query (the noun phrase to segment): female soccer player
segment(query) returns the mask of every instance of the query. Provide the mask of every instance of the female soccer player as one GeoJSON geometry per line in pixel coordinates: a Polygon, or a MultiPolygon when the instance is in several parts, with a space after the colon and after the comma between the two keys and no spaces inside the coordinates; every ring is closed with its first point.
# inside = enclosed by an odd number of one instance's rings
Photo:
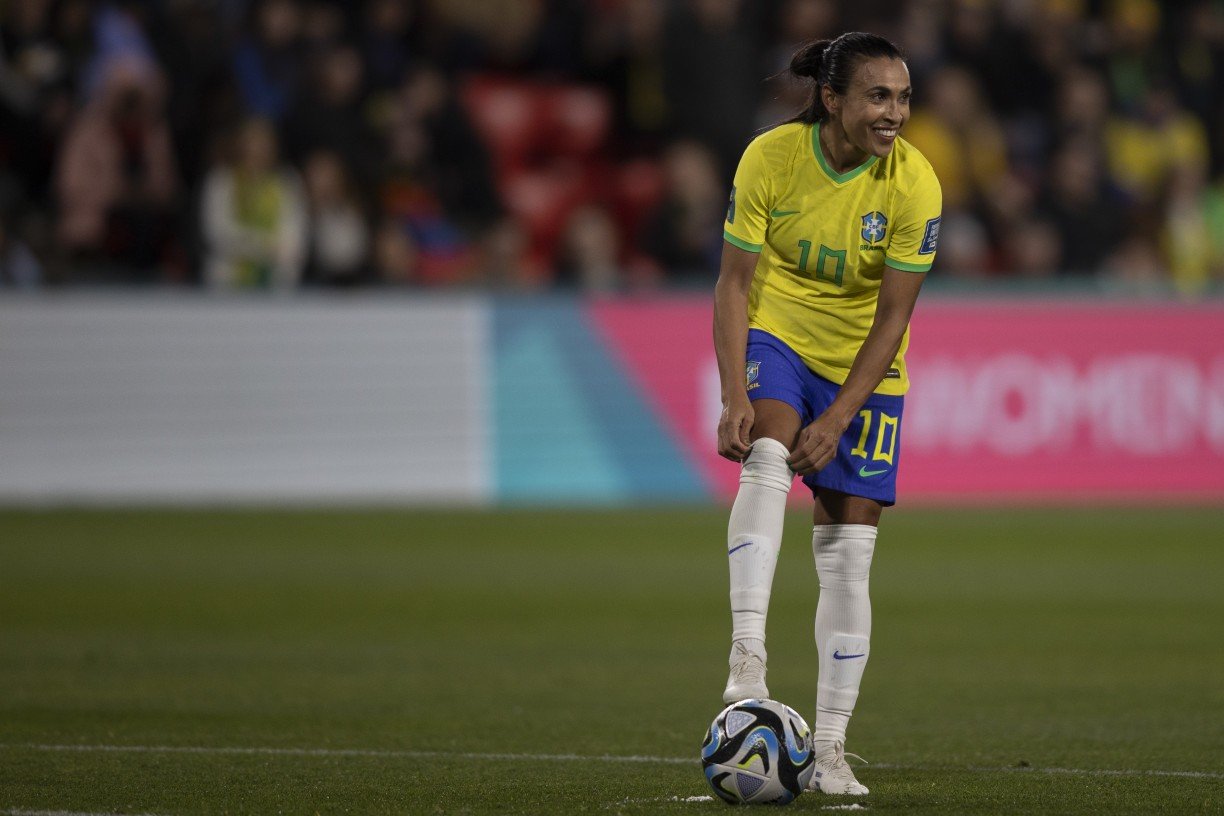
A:
{"type": "Polygon", "coordinates": [[[819,661],[815,739],[818,767],[811,788],[834,794],[866,795],[844,757],[845,734],[868,657],[871,619],[867,580],[882,508],[894,504],[903,399],[909,383],[904,360],[911,312],[936,250],[942,193],[929,162],[897,135],[908,117],[911,92],[908,69],[898,48],[882,36],[855,32],[804,45],[792,58],[791,73],[813,81],[810,105],[798,118],[763,133],[748,145],[735,176],[725,226],[720,273],[715,292],[714,332],[724,406],[718,429],[718,452],[743,465],[728,528],[732,646],[725,702],[767,696],[765,622],[792,475],[798,472],[814,494],[813,550],[820,588],[814,629],[819,661]]]}

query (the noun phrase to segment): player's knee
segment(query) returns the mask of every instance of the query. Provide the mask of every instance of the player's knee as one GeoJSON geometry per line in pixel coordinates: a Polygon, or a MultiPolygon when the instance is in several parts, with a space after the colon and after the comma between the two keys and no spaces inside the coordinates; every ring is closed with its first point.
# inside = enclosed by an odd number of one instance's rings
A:
{"type": "Polygon", "coordinates": [[[813,538],[813,553],[818,573],[823,581],[827,578],[855,581],[868,578],[876,540],[876,528],[867,525],[839,524],[835,525],[819,525],[815,528],[813,538]]]}
{"type": "Polygon", "coordinates": [[[879,501],[823,488],[817,492],[814,508],[814,521],[817,526],[842,525],[861,525],[878,527],[884,507],[879,501]]]}
{"type": "Polygon", "coordinates": [[[792,480],[794,475],[787,462],[789,452],[786,446],[774,439],[762,437],[754,442],[748,456],[743,463],[740,476],[740,484],[757,484],[785,492],[789,492],[792,480]]]}

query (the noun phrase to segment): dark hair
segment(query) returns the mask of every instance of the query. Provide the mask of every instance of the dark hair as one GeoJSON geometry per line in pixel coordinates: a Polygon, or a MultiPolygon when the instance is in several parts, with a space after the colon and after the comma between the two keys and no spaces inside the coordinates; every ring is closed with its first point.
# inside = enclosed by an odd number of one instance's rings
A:
{"type": "Polygon", "coordinates": [[[863,59],[882,57],[905,60],[904,55],[896,45],[882,36],[863,32],[847,32],[831,40],[815,40],[807,42],[793,54],[789,67],[790,74],[813,82],[808,104],[804,111],[790,121],[812,124],[828,117],[821,95],[822,86],[828,85],[837,95],[846,93],[858,62],[863,59]]]}

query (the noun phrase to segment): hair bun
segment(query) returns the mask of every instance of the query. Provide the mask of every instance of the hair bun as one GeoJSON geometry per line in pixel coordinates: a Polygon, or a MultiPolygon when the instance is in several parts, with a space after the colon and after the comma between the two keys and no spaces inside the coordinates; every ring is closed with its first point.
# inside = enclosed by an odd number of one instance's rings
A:
{"type": "Polygon", "coordinates": [[[832,41],[825,39],[812,41],[800,47],[791,58],[789,69],[792,74],[798,77],[803,77],[818,80],[820,76],[825,52],[832,41]]]}

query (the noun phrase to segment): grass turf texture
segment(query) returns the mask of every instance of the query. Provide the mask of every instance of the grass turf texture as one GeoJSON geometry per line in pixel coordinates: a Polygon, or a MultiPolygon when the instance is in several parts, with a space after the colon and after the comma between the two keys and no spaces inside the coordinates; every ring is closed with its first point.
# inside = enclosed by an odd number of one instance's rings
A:
{"type": "MultiPolygon", "coordinates": [[[[709,793],[695,760],[705,727],[721,706],[728,630],[723,510],[506,512],[0,511],[0,813],[41,810],[99,813],[724,813],[721,801],[681,801],[709,793]],[[593,759],[642,755],[693,759],[689,764],[593,759]],[[200,748],[204,751],[97,750],[97,746],[200,748]],[[246,749],[326,749],[317,753],[242,752],[246,749]],[[551,759],[470,754],[577,755],[551,759]]],[[[886,518],[873,570],[874,648],[848,746],[879,764],[861,770],[869,811],[880,813],[1224,813],[1224,547],[1224,510],[899,510],[886,518]],[[1201,776],[1144,775],[1144,770],[1202,772],[1201,776]],[[1056,768],[1128,773],[1059,773],[1056,768]]],[[[790,517],[770,614],[771,691],[812,719],[816,660],[810,639],[815,590],[807,518],[790,517]]],[[[814,812],[845,801],[805,794],[789,812],[814,812]]]]}

